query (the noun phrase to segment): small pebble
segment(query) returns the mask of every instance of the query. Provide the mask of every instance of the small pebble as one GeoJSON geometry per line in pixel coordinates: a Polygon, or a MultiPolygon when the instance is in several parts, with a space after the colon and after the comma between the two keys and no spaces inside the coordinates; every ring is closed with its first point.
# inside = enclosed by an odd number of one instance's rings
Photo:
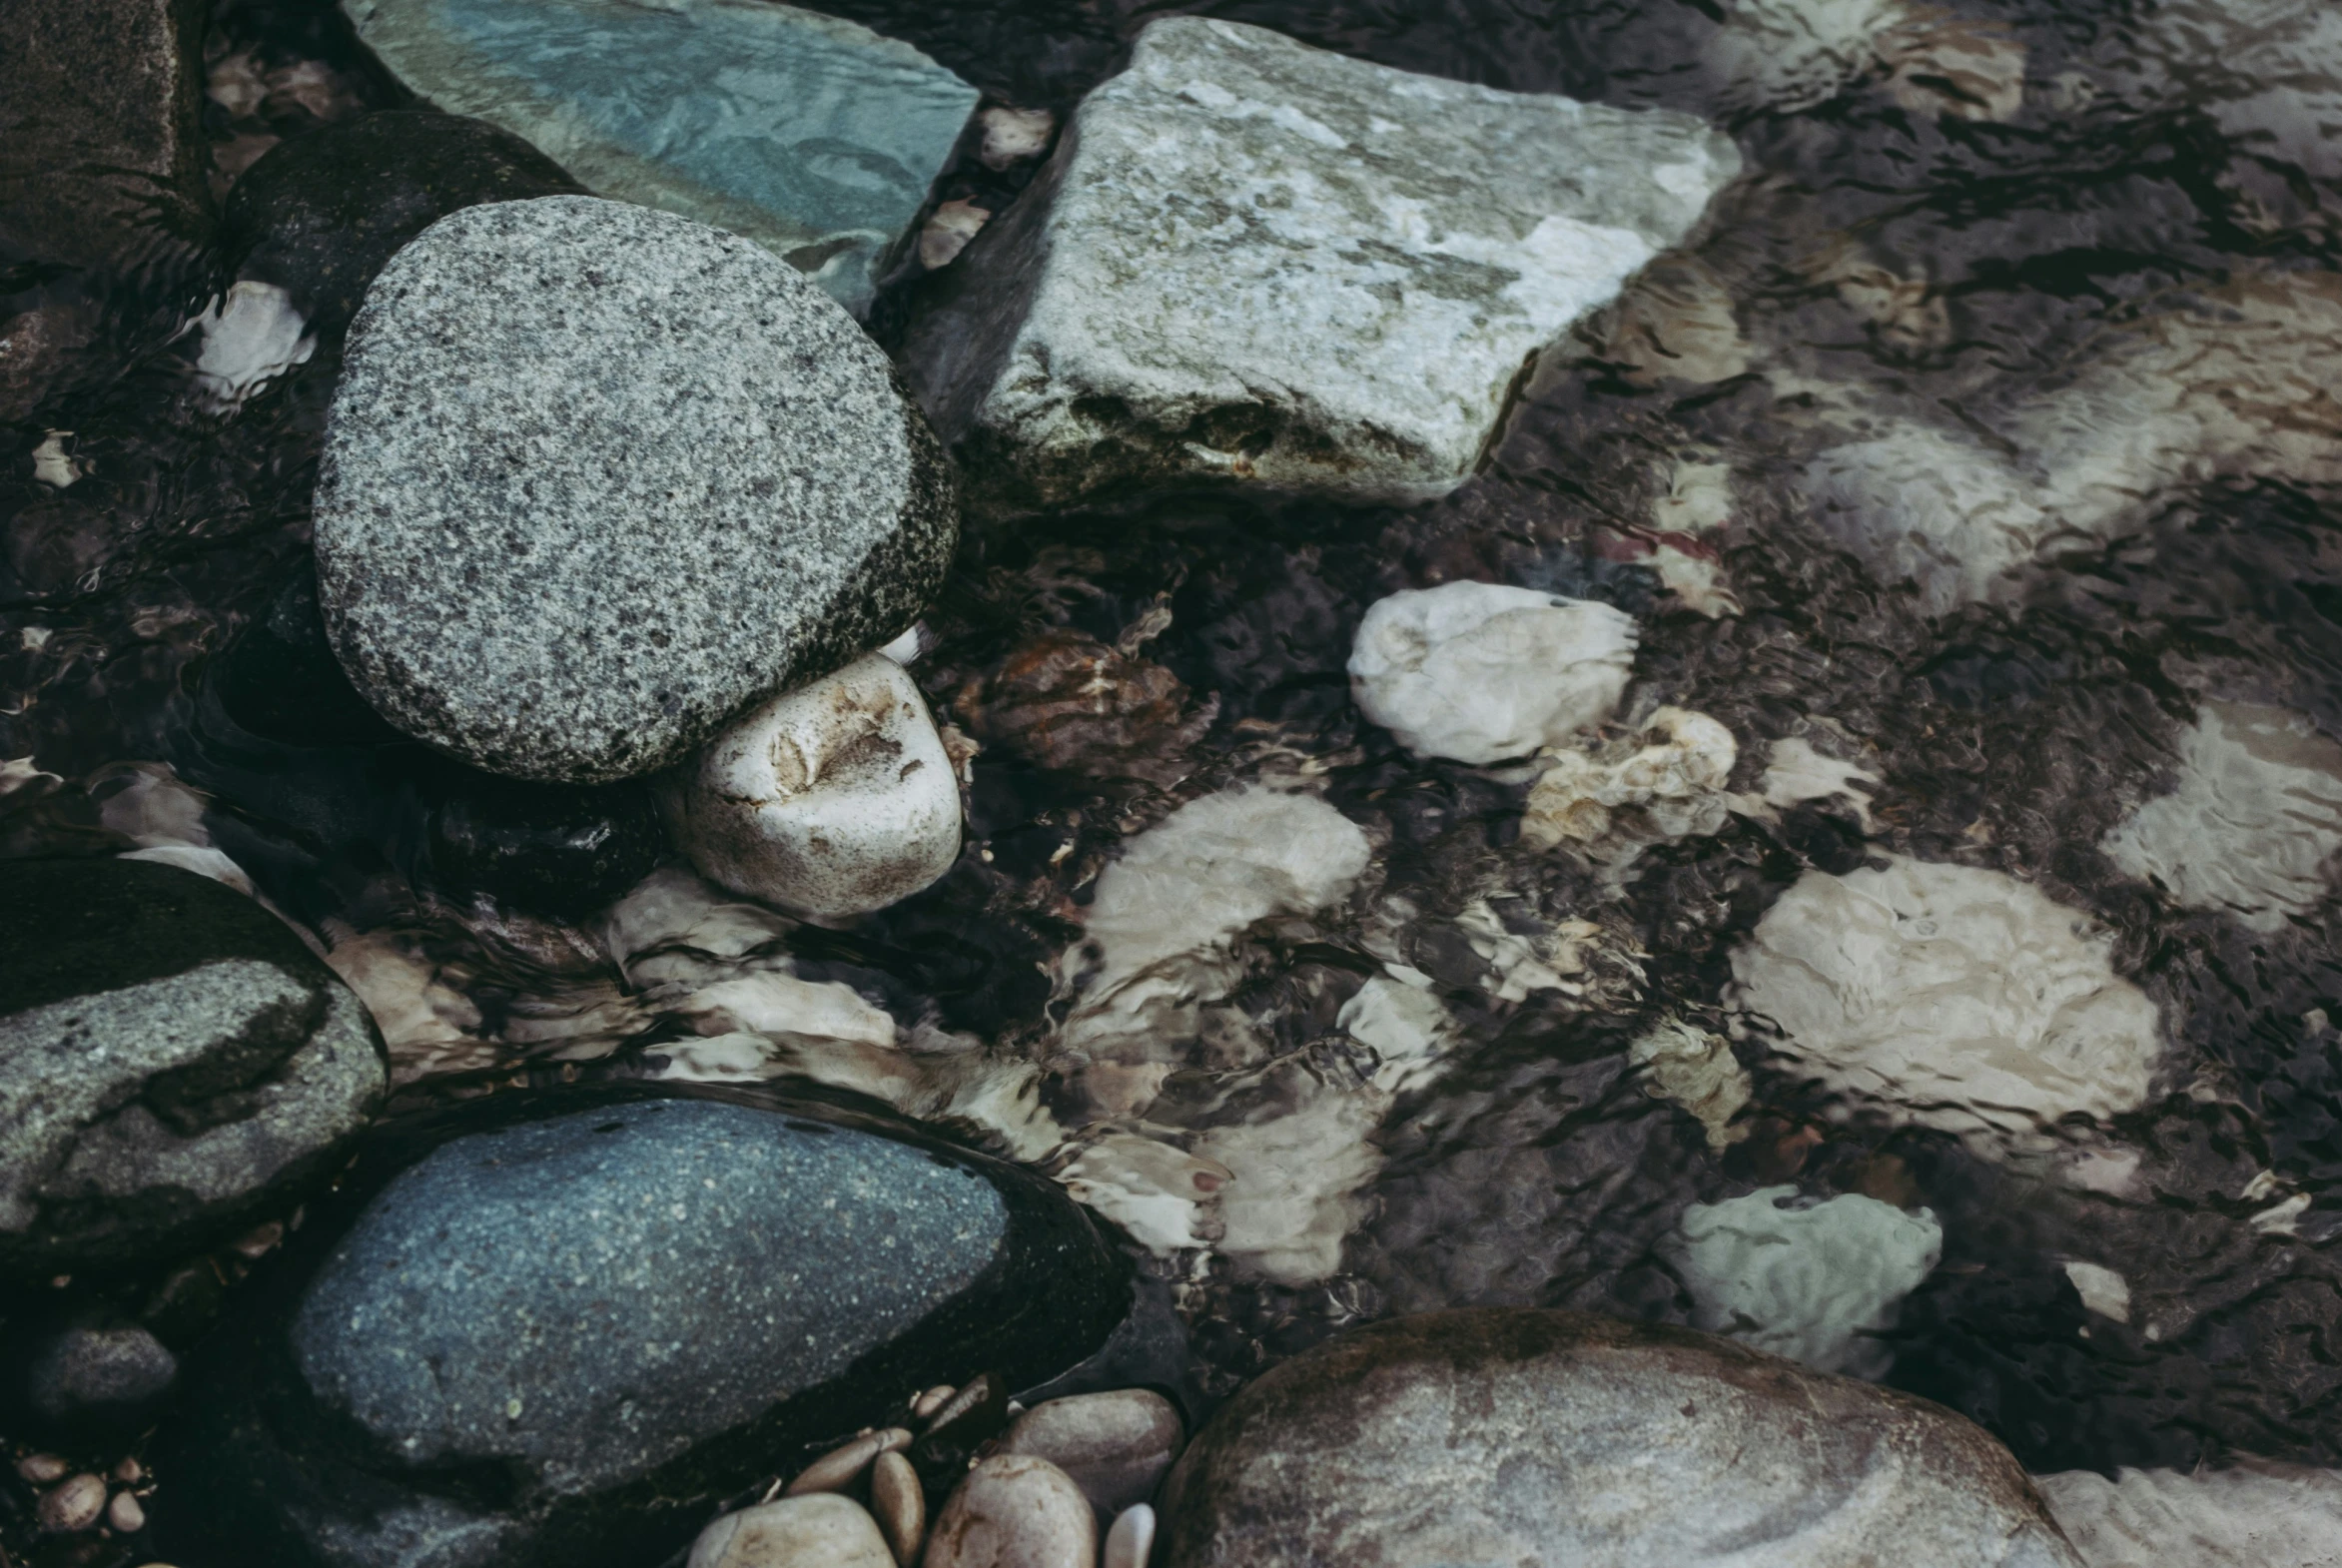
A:
{"type": "Polygon", "coordinates": [[[1007,1423],[1005,1386],[997,1375],[987,1371],[964,1385],[940,1406],[907,1454],[925,1485],[939,1494],[957,1483],[981,1446],[999,1433],[1007,1423]]]}
{"type": "Polygon", "coordinates": [[[1174,1407],[1164,1397],[1147,1389],[1127,1389],[1071,1396],[1045,1402],[1019,1418],[1004,1437],[999,1452],[1045,1458],[1069,1474],[1091,1500],[1102,1521],[1112,1519],[1132,1505],[1149,1502],[1182,1444],[1183,1425],[1174,1407]]]}
{"type": "Polygon", "coordinates": [[[40,1497],[37,1507],[37,1516],[42,1529],[57,1533],[79,1532],[95,1524],[106,1508],[108,1486],[97,1474],[77,1474],[40,1497]]]}
{"type": "Polygon", "coordinates": [[[1048,110],[995,106],[984,110],[978,117],[982,135],[979,157],[985,168],[1003,172],[1016,163],[1037,157],[1046,150],[1055,128],[1055,116],[1048,110]]]}
{"type": "Polygon", "coordinates": [[[910,1413],[915,1420],[927,1420],[951,1398],[955,1390],[952,1386],[939,1384],[916,1396],[912,1403],[910,1413]]]}
{"type": "Polygon", "coordinates": [[[1069,1476],[1048,1461],[1028,1456],[997,1455],[980,1462],[943,1506],[929,1544],[923,1568],[1096,1568],[1098,1527],[1089,1501],[1069,1476]]]}
{"type": "Polygon", "coordinates": [[[924,226],[918,240],[918,254],[922,267],[931,271],[942,268],[954,260],[979,233],[991,216],[989,211],[965,199],[941,203],[924,226]]]}
{"type": "Polygon", "coordinates": [[[726,1515],[712,1522],[693,1543],[685,1568],[896,1568],[895,1560],[871,1515],[849,1498],[825,1493],[781,1499],[726,1515]]]}
{"type": "Polygon", "coordinates": [[[146,1520],[142,1505],[134,1494],[124,1490],[114,1496],[107,1510],[107,1518],[113,1529],[124,1534],[134,1533],[144,1527],[146,1520]]]}
{"type": "Polygon", "coordinates": [[[272,1220],[261,1224],[231,1243],[232,1249],[240,1255],[250,1260],[257,1260],[281,1244],[285,1233],[285,1224],[281,1221],[272,1220]]]}
{"type": "Polygon", "coordinates": [[[111,1473],[114,1480],[126,1484],[136,1484],[144,1478],[144,1471],[139,1461],[134,1457],[125,1457],[114,1468],[111,1473]]]}
{"type": "Polygon", "coordinates": [[[1151,1553],[1157,1526],[1155,1510],[1143,1502],[1126,1509],[1115,1520],[1107,1535],[1100,1568],[1146,1568],[1151,1553]]]}
{"type": "Polygon", "coordinates": [[[913,1435],[905,1428],[889,1428],[862,1435],[817,1459],[787,1485],[782,1495],[788,1497],[841,1491],[855,1480],[879,1455],[908,1447],[913,1435]]]}
{"type": "Polygon", "coordinates": [[[23,1480],[39,1485],[48,1485],[65,1477],[70,1471],[70,1466],[62,1457],[47,1453],[33,1453],[23,1457],[17,1464],[17,1472],[23,1480]]]}
{"type": "Polygon", "coordinates": [[[899,1564],[907,1568],[915,1562],[924,1539],[926,1522],[924,1491],[912,1466],[901,1453],[890,1451],[878,1456],[871,1475],[871,1509],[899,1564]]]}

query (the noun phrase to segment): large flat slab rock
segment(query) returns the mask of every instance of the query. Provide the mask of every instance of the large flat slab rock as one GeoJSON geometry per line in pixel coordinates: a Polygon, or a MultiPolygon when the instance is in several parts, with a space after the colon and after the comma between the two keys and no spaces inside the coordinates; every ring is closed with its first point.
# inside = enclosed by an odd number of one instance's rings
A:
{"type": "Polygon", "coordinates": [[[1055,1377],[1101,1346],[1129,1307],[1129,1269],[1076,1205],[1045,1178],[871,1117],[750,1092],[672,1096],[583,1090],[522,1101],[502,1097],[386,1130],[367,1146],[335,1202],[317,1204],[274,1282],[203,1359],[186,1418],[167,1439],[182,1478],[167,1527],[201,1561],[205,1542],[236,1545],[250,1560],[356,1568],[556,1562],[618,1568],[658,1561],[703,1525],[717,1503],[899,1409],[904,1390],[993,1371],[1018,1389],[1055,1377]]]}
{"type": "Polygon", "coordinates": [[[1740,163],[1732,142],[1683,114],[1632,112],[1418,76],[1318,50],[1250,25],[1180,17],[1150,24],[1126,69],[1084,101],[1045,174],[954,264],[958,282],[914,322],[902,356],[910,382],[970,475],[972,505],[1007,514],[1066,506],[1165,481],[1228,479],[1365,500],[1439,495],[1470,474],[1528,358],[1614,295],[1652,256],[1684,239],[1740,163]]]}
{"type": "Polygon", "coordinates": [[[666,766],[756,699],[832,670],[910,625],[942,582],[958,533],[948,461],[878,350],[844,312],[779,259],[737,237],[669,214],[589,197],[559,196],[465,208],[431,225],[390,260],[356,320],[328,430],[314,515],[321,604],[336,651],[362,695],[396,727],[488,772],[579,783],[606,782],[666,766]]]}
{"type": "Polygon", "coordinates": [[[1368,1561],[1380,1568],[1446,1568],[1465,1563],[1547,1568],[1865,1568],[1892,1562],[1940,1568],[2081,1568],[2015,1459],[1985,1431],[1929,1401],[1805,1368],[1702,1333],[1544,1309],[1465,1309],[1393,1319],[1339,1336],[1279,1366],[1243,1389],[1197,1434],[1165,1484],[1164,1568],[1285,1568],[1368,1561]]]}
{"type": "Polygon", "coordinates": [[[978,91],[913,47],[846,20],[756,0],[343,0],[361,38],[404,84],[436,107],[488,121],[524,138],[600,195],[672,211],[735,232],[789,259],[857,315],[869,306],[878,273],[919,212],[977,104],[978,91]]]}

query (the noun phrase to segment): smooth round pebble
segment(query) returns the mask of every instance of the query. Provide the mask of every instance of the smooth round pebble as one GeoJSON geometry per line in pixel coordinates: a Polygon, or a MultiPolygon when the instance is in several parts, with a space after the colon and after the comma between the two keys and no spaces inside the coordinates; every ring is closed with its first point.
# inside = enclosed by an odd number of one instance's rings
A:
{"type": "Polygon", "coordinates": [[[38,1452],[24,1456],[17,1462],[17,1472],[22,1479],[37,1485],[49,1485],[65,1477],[71,1468],[66,1460],[55,1454],[38,1452]]]}
{"type": "Polygon", "coordinates": [[[1098,1532],[1095,1515],[1086,1497],[1070,1476],[1049,1461],[1025,1455],[996,1455],[980,1462],[946,1502],[938,1518],[924,1560],[925,1568],[1096,1568],[1098,1532]]]}
{"type": "Polygon", "coordinates": [[[956,1391],[953,1386],[939,1384],[920,1393],[913,1401],[910,1413],[914,1419],[924,1420],[930,1417],[948,1401],[956,1391]]]}
{"type": "Polygon", "coordinates": [[[114,1530],[126,1534],[133,1533],[145,1527],[146,1519],[143,1507],[137,1496],[127,1490],[115,1495],[107,1509],[107,1519],[114,1530]]]}
{"type": "Polygon", "coordinates": [[[928,887],[953,866],[961,844],[961,801],[952,763],[917,685],[895,661],[873,653],[843,669],[762,703],[721,732],[687,769],[670,806],[676,840],[703,875],[733,890],[815,918],[856,915],[885,907],[928,887]]]}
{"type": "Polygon", "coordinates": [[[106,1507],[108,1490],[105,1481],[95,1474],[84,1473],[72,1477],[40,1497],[36,1509],[38,1521],[44,1530],[59,1533],[77,1532],[88,1528],[96,1523],[106,1507]]]}
{"type": "Polygon", "coordinates": [[[914,1562],[925,1537],[926,1513],[923,1489],[912,1465],[901,1452],[889,1451],[878,1455],[871,1474],[871,1509],[900,1564],[914,1562]]]}
{"type": "Polygon", "coordinates": [[[1045,1458],[1069,1474],[1105,1520],[1134,1505],[1150,1501],[1181,1445],[1184,1427],[1175,1409],[1161,1395],[1146,1389],[1125,1389],[1072,1396],[1048,1401],[1020,1415],[1003,1440],[999,1452],[1045,1458]]]}
{"type": "Polygon", "coordinates": [[[815,1493],[843,1491],[880,1455],[908,1446],[913,1435],[904,1428],[889,1428],[882,1431],[866,1433],[818,1458],[787,1485],[783,1496],[793,1497],[815,1493]]]}
{"type": "Polygon", "coordinates": [[[1157,1515],[1152,1507],[1143,1503],[1130,1507],[1117,1516],[1107,1534],[1100,1568],[1146,1568],[1157,1531],[1157,1515]]]}
{"type": "Polygon", "coordinates": [[[896,1561],[871,1514],[850,1499],[829,1492],[781,1499],[722,1516],[704,1529],[690,1551],[686,1568],[896,1568],[896,1561]]]}

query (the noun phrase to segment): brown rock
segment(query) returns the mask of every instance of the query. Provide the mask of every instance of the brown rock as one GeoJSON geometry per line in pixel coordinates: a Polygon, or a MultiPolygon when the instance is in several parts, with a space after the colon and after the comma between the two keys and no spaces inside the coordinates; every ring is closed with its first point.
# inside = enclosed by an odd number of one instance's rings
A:
{"type": "Polygon", "coordinates": [[[981,1461],[947,1501],[938,1518],[924,1559],[925,1568],[1096,1568],[1098,1530],[1094,1512],[1078,1486],[1057,1466],[1035,1457],[998,1455],[981,1461]]]}
{"type": "Polygon", "coordinates": [[[1381,1568],[1500,1562],[1511,1568],[1866,1568],[1889,1563],[1941,1568],[2081,1568],[2017,1461],[1990,1434],[1932,1402],[1799,1365],[1694,1331],[1542,1309],[1464,1309],[1391,1319],[1334,1338],[1266,1373],[1229,1401],[1186,1449],[1165,1485],[1161,1561],[1168,1568],[1280,1568],[1370,1562],[1381,1568]]]}
{"type": "Polygon", "coordinates": [[[1128,1389],[1071,1396],[1046,1402],[1020,1416],[1003,1439],[999,1452],[1045,1458],[1066,1472],[1084,1492],[1104,1522],[1135,1504],[1148,1502],[1180,1448],[1184,1425],[1170,1401],[1148,1389],[1128,1389]]]}
{"type": "Polygon", "coordinates": [[[1041,767],[1098,778],[1131,778],[1158,784],[1173,782],[1185,772],[1176,755],[1209,726],[1210,710],[1184,720],[1188,689],[1165,667],[1127,656],[1071,629],[1046,630],[1011,653],[996,671],[962,685],[953,706],[972,733],[1041,767]]]}
{"type": "Polygon", "coordinates": [[[907,1565],[915,1562],[925,1537],[926,1515],[924,1492],[913,1466],[900,1452],[881,1453],[873,1468],[871,1482],[871,1509],[899,1564],[907,1565]]]}
{"type": "Polygon", "coordinates": [[[40,1497],[36,1511],[39,1523],[44,1530],[59,1533],[77,1532],[95,1525],[106,1507],[108,1490],[105,1481],[97,1475],[84,1473],[72,1477],[40,1497]]]}
{"type": "Polygon", "coordinates": [[[908,1446],[913,1435],[904,1428],[889,1428],[879,1431],[866,1433],[820,1457],[790,1482],[784,1493],[788,1497],[845,1490],[879,1456],[908,1446]]]}
{"type": "Polygon", "coordinates": [[[850,1498],[822,1492],[765,1503],[722,1516],[703,1530],[690,1551],[686,1568],[895,1568],[895,1561],[873,1518],[850,1498]]]}

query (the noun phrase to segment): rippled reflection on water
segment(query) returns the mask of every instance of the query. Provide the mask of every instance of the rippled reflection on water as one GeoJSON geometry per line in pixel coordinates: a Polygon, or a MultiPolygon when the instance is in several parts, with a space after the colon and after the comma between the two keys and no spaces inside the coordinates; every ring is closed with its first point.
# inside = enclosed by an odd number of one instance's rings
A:
{"type": "MultiPolygon", "coordinates": [[[[1886,1342],[1887,1379],[1973,1414],[2037,1469],[2188,1462],[2225,1453],[2342,1462],[2332,1181],[2341,1171],[2335,904],[2320,865],[2262,868],[2274,826],[2321,819],[2317,790],[2220,847],[2230,884],[2297,889],[2254,919],[2123,874],[2109,850],[2140,801],[2177,791],[2209,703],[2286,711],[2342,737],[2342,414],[2329,392],[2342,359],[2342,19],[2313,0],[1904,5],[1882,0],[1723,9],[1693,3],[832,6],[916,43],[1003,101],[1065,107],[1111,68],[1119,41],[1152,16],[1201,9],[1405,68],[1722,119],[1753,167],[1693,250],[1669,257],[1543,363],[1484,474],[1443,502],[1397,512],[1167,495],[1137,516],[1054,519],[1020,537],[973,540],[917,672],[939,710],[976,737],[970,853],[939,888],[842,933],[687,911],[621,972],[605,925],[483,907],[433,888],[412,771],[393,753],[226,751],[204,718],[204,672],[300,554],[334,348],[229,418],[185,395],[192,345],[145,341],[19,442],[0,489],[11,519],[0,583],[0,754],[4,853],[211,844],[373,986],[413,1097],[559,1074],[670,1070],[711,1014],[705,987],[770,974],[863,1010],[790,1058],[876,1089],[1063,1165],[1047,1121],[1111,1144],[1102,1182],[1161,1187],[1225,1233],[1171,1258],[1207,1359],[1229,1381],[1359,1315],[1453,1303],[1541,1302],[1691,1320],[1670,1240],[1687,1210],[1781,1182],[1934,1211],[1943,1253],[1886,1342]],[[2157,1006],[2169,1045],[2146,1107],[2017,1160],[1820,1096],[1728,1015],[1733,952],[1807,868],[1845,874],[1884,852],[2010,873],[2103,925],[2114,966],[2157,1006]],[[1846,791],[1634,840],[1631,862],[1524,848],[1525,777],[1411,760],[1350,707],[1343,665],[1363,607],[1391,589],[1473,577],[1607,599],[1644,620],[1628,720],[1670,704],[1719,720],[1738,742],[1729,791],[1753,797],[1786,743],[1845,768],[1846,791]],[[1362,831],[1372,863],[1331,909],[1272,912],[1197,980],[1202,1007],[1112,1062],[1073,1061],[1083,912],[1126,838],[1211,791],[1258,780],[1306,784],[1362,831]],[[1448,1017],[1439,1073],[1385,1073],[1358,1051],[1361,990],[1390,964],[1427,976],[1448,1017]],[[1301,1233],[1264,1238],[1220,1177],[1261,1127],[1289,1127],[1293,1165],[1358,1164],[1354,1190],[1285,1193],[1301,1233]],[[1704,1091],[1753,1068],[1751,1102],[1703,1121],[1649,1091],[1657,1029],[1737,1037],[1704,1091]],[[1047,730],[1053,682],[1095,667],[1130,699],[1080,733],[1047,730]],[[1867,518],[1925,514],[1937,552],[1861,552],[1867,518]],[[159,762],[217,793],[200,822],[128,764],[159,762]],[[2121,1276],[2127,1321],[2083,1305],[2092,1266],[2121,1276]],[[31,451],[53,425],[76,479],[36,481],[31,451]],[[1766,8],[1848,28],[1858,44],[1749,20],[1766,8]]],[[[226,6],[212,52],[257,85],[216,128],[222,154],[389,96],[305,6],[226,6]]]]}

